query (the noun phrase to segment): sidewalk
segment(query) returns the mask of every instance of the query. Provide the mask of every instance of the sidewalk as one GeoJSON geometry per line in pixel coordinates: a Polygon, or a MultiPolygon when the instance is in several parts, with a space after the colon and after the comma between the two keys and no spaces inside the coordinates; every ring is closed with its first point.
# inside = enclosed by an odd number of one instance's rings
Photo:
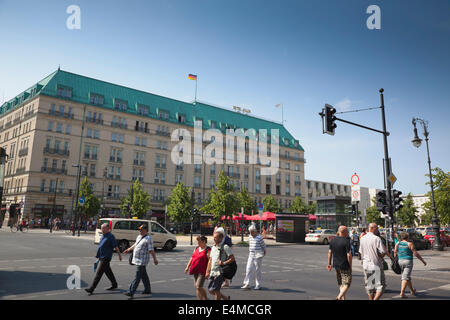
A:
{"type": "MultiPolygon", "coordinates": [[[[269,238],[270,239],[264,239],[266,246],[284,246],[301,245],[305,245],[302,243],[288,243],[276,242],[275,238],[273,236],[273,239],[269,238]]],[[[190,241],[191,237],[190,235],[176,235],[177,240],[179,245],[187,246],[190,245],[190,241]]],[[[241,238],[242,239],[240,235],[235,235],[233,236],[232,237],[232,241],[233,245],[236,245],[241,242],[241,238]]],[[[197,244],[196,237],[200,235],[201,234],[193,234],[192,238],[193,240],[193,246],[197,246],[197,244]]],[[[209,246],[213,244],[213,236],[211,235],[207,237],[209,246]]],[[[248,243],[248,236],[244,236],[244,242],[248,243]]]]}
{"type": "MultiPolygon", "coordinates": [[[[82,230],[80,233],[80,237],[78,237],[78,231],[75,232],[75,236],[72,235],[72,233],[68,234],[63,230],[54,231],[50,233],[49,229],[39,228],[33,228],[35,229],[30,229],[25,233],[28,234],[47,234],[55,236],[62,236],[70,238],[74,238],[88,240],[92,240],[93,242],[95,233],[94,231],[87,231],[86,233],[82,230]]],[[[0,228],[0,232],[12,233],[9,227],[4,227],[0,228]]],[[[19,231],[15,234],[20,234],[21,232],[19,231]]]]}

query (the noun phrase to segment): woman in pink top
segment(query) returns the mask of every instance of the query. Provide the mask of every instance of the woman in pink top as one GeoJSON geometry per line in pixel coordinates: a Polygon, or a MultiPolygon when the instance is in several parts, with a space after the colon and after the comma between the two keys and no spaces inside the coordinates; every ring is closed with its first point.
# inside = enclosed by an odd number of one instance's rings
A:
{"type": "Polygon", "coordinates": [[[194,276],[194,283],[196,287],[196,293],[199,300],[208,300],[206,290],[203,288],[205,280],[205,276],[208,263],[210,255],[210,247],[207,246],[207,239],[205,236],[197,237],[198,245],[193,254],[186,267],[185,272],[186,274],[190,270],[189,274],[194,276]]]}

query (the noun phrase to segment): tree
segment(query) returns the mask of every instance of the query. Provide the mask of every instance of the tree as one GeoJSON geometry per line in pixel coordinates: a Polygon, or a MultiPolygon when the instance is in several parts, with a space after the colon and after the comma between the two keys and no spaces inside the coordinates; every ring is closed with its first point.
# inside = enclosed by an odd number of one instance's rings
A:
{"type": "Polygon", "coordinates": [[[87,177],[85,177],[82,181],[82,182],[80,186],[80,198],[84,197],[85,201],[83,205],[79,205],[78,208],[87,218],[96,216],[99,212],[101,204],[101,203],[100,199],[95,196],[93,192],[90,184],[87,179],[87,177]]]}
{"type": "Polygon", "coordinates": [[[263,208],[265,212],[267,212],[280,213],[282,210],[280,204],[272,197],[274,196],[268,195],[270,196],[266,196],[263,200],[263,208]]]}
{"type": "Polygon", "coordinates": [[[416,221],[418,220],[417,213],[417,209],[414,205],[414,202],[413,202],[411,193],[409,193],[406,198],[403,202],[403,208],[398,211],[397,214],[398,223],[401,225],[409,226],[413,226],[416,221]]]}
{"type": "Polygon", "coordinates": [[[222,216],[229,217],[227,220],[230,227],[230,222],[234,213],[236,213],[240,210],[239,206],[239,202],[234,190],[236,189],[231,185],[230,180],[224,173],[222,169],[219,175],[215,187],[211,191],[208,199],[202,209],[204,213],[213,215],[216,222],[220,221],[222,216]]]}
{"type": "Polygon", "coordinates": [[[385,221],[381,216],[380,212],[377,209],[375,205],[370,207],[366,210],[366,221],[367,225],[370,223],[375,223],[380,226],[384,226],[385,222],[385,221]]]}
{"type": "Polygon", "coordinates": [[[303,214],[309,213],[307,205],[305,204],[300,196],[297,196],[294,201],[292,205],[289,210],[291,211],[289,212],[303,214]]]}
{"type": "Polygon", "coordinates": [[[122,199],[122,202],[120,206],[121,212],[124,216],[131,214],[131,216],[136,217],[142,219],[149,210],[150,208],[150,195],[142,189],[142,185],[137,178],[129,189],[128,194],[126,198],[122,199]]]}
{"type": "Polygon", "coordinates": [[[309,205],[305,208],[307,208],[307,213],[310,214],[314,215],[316,213],[317,203],[315,200],[311,205],[309,205]]]}
{"type": "MultiPolygon", "coordinates": [[[[439,219],[440,224],[445,225],[450,223],[450,172],[446,172],[439,168],[432,169],[432,173],[434,188],[434,195],[436,207],[436,211],[439,219]]],[[[426,194],[429,198],[429,201],[424,204],[423,206],[426,213],[423,219],[427,220],[428,224],[432,223],[431,222],[432,212],[432,196],[431,191],[426,194]]],[[[429,173],[425,176],[429,177],[429,173]]],[[[426,184],[428,185],[431,183],[427,182],[426,184]]]]}
{"type": "Polygon", "coordinates": [[[239,208],[243,208],[245,214],[250,215],[250,214],[258,212],[258,207],[255,202],[253,198],[250,195],[248,191],[245,187],[242,187],[238,193],[236,195],[239,202],[239,208]]]}
{"type": "Polygon", "coordinates": [[[185,222],[189,222],[191,218],[191,188],[186,187],[182,182],[179,182],[172,190],[170,195],[168,201],[167,213],[171,220],[176,221],[179,225],[183,225],[185,222]]]}

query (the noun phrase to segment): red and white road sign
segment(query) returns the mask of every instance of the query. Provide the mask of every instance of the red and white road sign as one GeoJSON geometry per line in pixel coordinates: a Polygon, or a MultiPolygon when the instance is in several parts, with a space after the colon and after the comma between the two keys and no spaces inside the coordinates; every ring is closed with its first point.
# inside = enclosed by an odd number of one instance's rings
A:
{"type": "Polygon", "coordinates": [[[352,188],[352,192],[351,201],[354,202],[359,202],[360,200],[360,186],[358,185],[353,185],[352,188]]]}
{"type": "Polygon", "coordinates": [[[351,183],[354,185],[358,185],[360,180],[359,176],[355,173],[356,174],[352,175],[351,179],[351,183]]]}

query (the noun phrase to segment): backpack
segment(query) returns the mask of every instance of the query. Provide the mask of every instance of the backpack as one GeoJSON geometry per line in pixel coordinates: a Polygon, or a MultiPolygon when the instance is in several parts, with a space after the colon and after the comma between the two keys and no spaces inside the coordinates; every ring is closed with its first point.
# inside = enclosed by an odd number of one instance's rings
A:
{"type": "MultiPolygon", "coordinates": [[[[236,261],[232,261],[234,262],[221,266],[220,267],[220,271],[222,276],[226,279],[227,279],[231,280],[234,276],[235,275],[237,270],[237,266],[236,261]]],[[[223,262],[229,259],[229,257],[226,252],[225,253],[224,246],[226,244],[222,244],[219,248],[219,260],[223,262]]]]}

